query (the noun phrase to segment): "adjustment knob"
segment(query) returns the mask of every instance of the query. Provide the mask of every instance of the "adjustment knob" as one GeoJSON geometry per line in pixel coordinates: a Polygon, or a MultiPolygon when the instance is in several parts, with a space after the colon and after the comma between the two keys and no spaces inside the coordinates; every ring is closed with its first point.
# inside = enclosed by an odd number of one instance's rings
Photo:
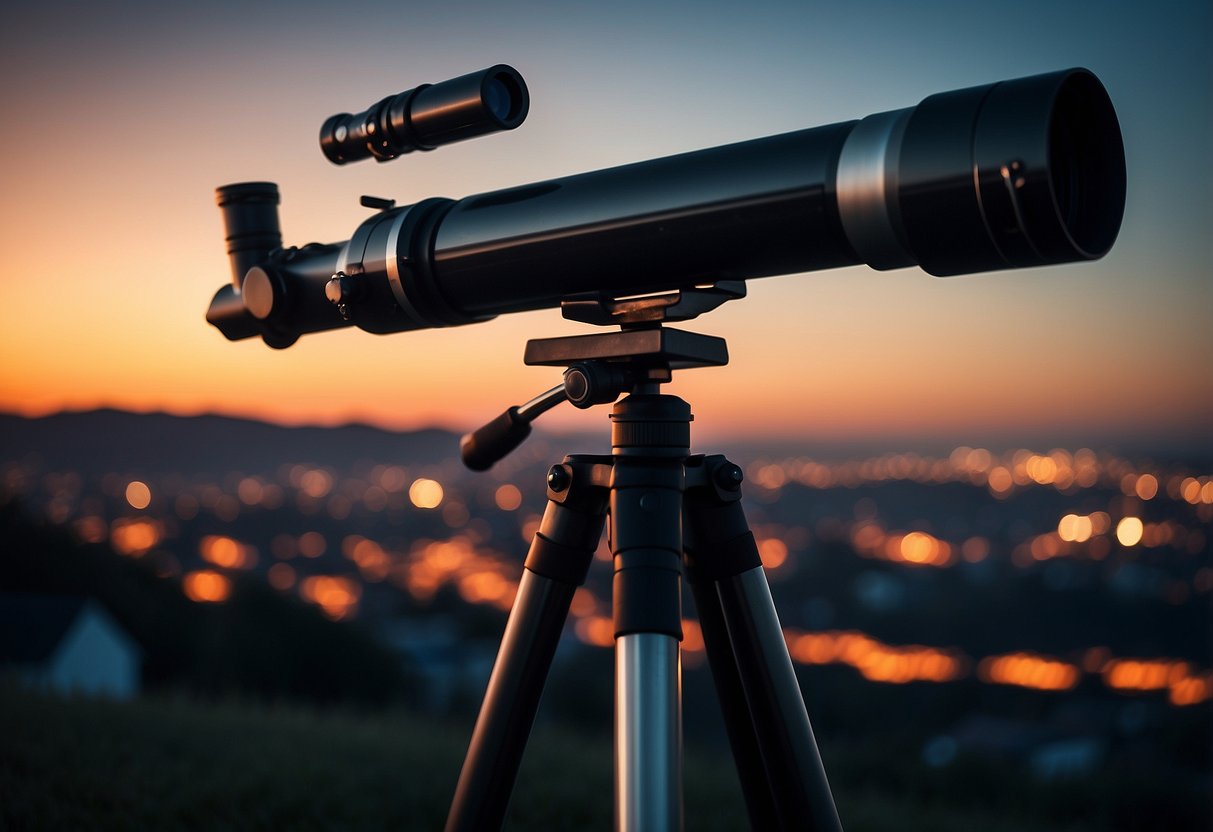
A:
{"type": "Polygon", "coordinates": [[[612,402],[629,386],[631,380],[625,368],[621,366],[599,361],[586,361],[573,364],[564,372],[564,386],[569,402],[580,409],[586,409],[596,404],[604,404],[612,402]]]}
{"type": "Polygon", "coordinates": [[[343,272],[339,271],[330,278],[325,287],[326,298],[335,305],[344,320],[349,320],[350,316],[348,305],[356,296],[358,287],[353,278],[343,272]]]}

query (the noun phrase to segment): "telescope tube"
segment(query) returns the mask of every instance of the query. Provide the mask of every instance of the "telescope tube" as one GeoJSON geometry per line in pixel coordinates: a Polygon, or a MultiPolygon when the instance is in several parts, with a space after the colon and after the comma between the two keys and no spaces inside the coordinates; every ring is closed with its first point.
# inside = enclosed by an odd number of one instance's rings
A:
{"type": "MultiPolygon", "coordinates": [[[[458,201],[435,199],[382,212],[362,225],[338,256],[278,265],[275,302],[258,307],[279,309],[263,323],[294,334],[352,324],[376,333],[478,322],[502,314],[557,306],[569,296],[592,292],[618,296],[683,288],[728,279],[748,279],[866,263],[879,270],[916,265],[938,276],[1098,259],[1110,249],[1120,227],[1125,195],[1124,151],[1114,109],[1099,79],[1085,69],[1072,69],[927,97],[919,106],[835,124],[467,197],[458,201]],[[293,297],[319,291],[335,267],[349,276],[348,320],[293,297]]],[[[244,330],[212,321],[233,340],[244,330]]]]}

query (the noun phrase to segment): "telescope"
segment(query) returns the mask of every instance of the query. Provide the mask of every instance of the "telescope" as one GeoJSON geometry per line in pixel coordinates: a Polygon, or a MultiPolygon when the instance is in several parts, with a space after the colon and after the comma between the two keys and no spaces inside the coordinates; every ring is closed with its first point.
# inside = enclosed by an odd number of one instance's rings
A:
{"type": "MultiPolygon", "coordinates": [[[[604,530],[613,558],[612,619],[615,647],[615,828],[621,832],[683,828],[681,695],[682,579],[687,578],[752,828],[841,832],[841,825],[755,541],[740,504],[744,471],[722,455],[690,454],[691,405],[660,390],[676,370],[726,364],[728,350],[722,338],[668,328],[745,294],[745,280],[865,263],[880,270],[913,265],[940,276],[1098,259],[1110,249],[1120,228],[1125,198],[1124,154],[1116,115],[1101,82],[1086,69],[1073,69],[929,96],[916,106],[845,122],[452,200],[435,197],[402,207],[387,199],[362,197],[374,213],[344,242],[283,248],[273,183],[251,182],[219,187],[233,280],[216,294],[206,318],[231,340],[260,336],[270,347],[286,348],[302,334],[352,326],[377,334],[474,323],[503,314],[560,306],[565,318],[620,328],[618,332],[529,340],[524,363],[567,367],[562,383],[463,438],[461,456],[470,469],[486,470],[524,439],[534,418],[564,400],[580,408],[611,403],[611,455],[570,454],[547,471],[547,507],[534,535],[447,817],[446,832],[501,829],[547,675],[578,587],[584,583],[604,530]]],[[[358,114],[334,114],[321,127],[321,151],[334,164],[392,158],[520,125],[530,106],[526,85],[514,68],[499,66],[387,97],[358,114]]]]}
{"type": "MultiPolygon", "coordinates": [[[[363,197],[363,204],[377,211],[343,242],[283,248],[277,213],[279,193],[273,182],[246,182],[217,188],[232,267],[232,283],[214,295],[206,319],[232,341],[259,336],[271,347],[286,348],[302,334],[353,326],[378,334],[482,322],[499,315],[552,307],[585,296],[617,298],[861,264],[884,270],[917,265],[932,275],[943,276],[1099,259],[1111,248],[1120,227],[1125,197],[1125,162],[1119,124],[1108,94],[1094,73],[1077,68],[931,95],[916,106],[828,125],[460,198],[435,197],[399,207],[389,200],[363,197]]],[[[527,86],[516,69],[502,65],[386,98],[361,113],[333,115],[322,124],[323,155],[338,165],[372,157],[379,161],[520,125],[530,107],[527,86]]]]}

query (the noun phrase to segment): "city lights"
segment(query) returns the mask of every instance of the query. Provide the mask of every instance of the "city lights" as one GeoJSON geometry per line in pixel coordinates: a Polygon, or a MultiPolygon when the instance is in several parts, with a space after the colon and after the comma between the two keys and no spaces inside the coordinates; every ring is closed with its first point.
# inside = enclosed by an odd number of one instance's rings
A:
{"type": "MultiPolygon", "coordinates": [[[[3,481],[30,491],[51,521],[68,525],[82,543],[109,543],[117,553],[146,561],[168,580],[179,574],[184,595],[199,603],[219,603],[231,597],[233,572],[244,571],[340,622],[369,613],[369,597],[398,592],[424,608],[445,588],[462,602],[507,612],[515,598],[525,546],[538,529],[541,515],[523,510],[526,491],[514,482],[483,483],[435,466],[427,477],[398,465],[380,465],[355,473],[296,463],[271,474],[232,473],[215,483],[108,475],[98,489],[73,471],[42,475],[8,464],[3,481]],[[265,512],[282,507],[297,523],[261,537],[265,512]],[[149,515],[156,503],[164,515],[149,515]]],[[[1213,594],[1213,568],[1204,560],[1213,513],[1213,477],[1139,466],[1121,458],[1088,450],[1006,451],[961,447],[946,455],[898,454],[836,462],[799,458],[755,460],[746,466],[748,487],[767,517],[753,529],[763,565],[781,582],[794,586],[807,563],[832,568],[821,555],[839,544],[858,557],[884,562],[889,576],[942,570],[1042,570],[1058,559],[1108,567],[1089,579],[1118,581],[1118,587],[1172,606],[1213,594]],[[987,528],[962,517],[891,521],[897,501],[879,488],[899,481],[931,487],[948,483],[983,490],[1005,509],[1031,488],[1056,491],[1061,510],[1042,528],[1025,524],[987,528]],[[784,501],[814,502],[802,489],[845,495],[859,488],[867,491],[842,501],[843,510],[781,523],[784,501]],[[1167,562],[1169,574],[1151,566],[1167,562]]],[[[965,679],[1062,695],[1087,679],[1119,695],[1158,696],[1176,708],[1213,700],[1213,673],[1190,659],[1116,656],[1103,646],[1058,657],[1026,648],[987,657],[955,645],[893,644],[853,628],[806,631],[790,627],[784,632],[793,661],[804,666],[849,666],[863,678],[878,684],[947,683],[965,679]]],[[[605,649],[615,642],[609,595],[591,584],[577,589],[570,608],[570,631],[582,645],[605,649]]],[[[694,618],[684,620],[682,648],[688,668],[703,661],[702,631],[694,618]]],[[[610,549],[602,544],[596,557],[611,561],[610,549]]]]}
{"type": "Polygon", "coordinates": [[[1018,652],[984,659],[978,664],[978,676],[983,681],[995,684],[1011,685],[1042,690],[1060,691],[1069,690],[1076,686],[1081,675],[1079,668],[1064,661],[1027,652],[1018,652]]]}
{"type": "Polygon", "coordinates": [[[1130,547],[1136,545],[1141,542],[1144,530],[1144,526],[1141,520],[1136,517],[1125,517],[1118,522],[1116,529],[1116,535],[1117,539],[1122,546],[1130,547]]]}
{"type": "Polygon", "coordinates": [[[144,483],[140,481],[132,481],[127,486],[125,490],[125,498],[131,507],[138,510],[146,509],[151,504],[151,492],[149,487],[144,483]]]}
{"type": "Polygon", "coordinates": [[[409,488],[408,496],[413,505],[422,509],[433,509],[438,507],[443,501],[444,492],[441,484],[434,480],[425,478],[417,478],[409,488]]]}
{"type": "Polygon", "coordinates": [[[227,600],[231,592],[231,583],[229,579],[220,573],[210,570],[201,570],[186,574],[183,579],[183,590],[189,599],[196,602],[215,603],[227,600]]]}

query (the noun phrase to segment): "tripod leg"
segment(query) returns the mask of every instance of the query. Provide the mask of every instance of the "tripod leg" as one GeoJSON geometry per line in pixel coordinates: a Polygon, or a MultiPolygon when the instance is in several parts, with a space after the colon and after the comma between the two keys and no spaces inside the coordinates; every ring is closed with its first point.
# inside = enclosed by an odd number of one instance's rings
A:
{"type": "Polygon", "coordinates": [[[445,827],[448,832],[474,832],[502,828],[521,758],[533,724],[544,685],[575,590],[584,581],[604,526],[608,495],[609,457],[603,466],[598,458],[571,456],[549,473],[549,502],[527,558],[524,571],[462,769],[445,827]]]}
{"type": "Polygon", "coordinates": [[[756,828],[804,829],[841,832],[840,822],[755,543],[740,504],[740,469],[718,456],[688,460],[688,481],[696,480],[696,486],[687,490],[684,506],[687,526],[684,539],[688,564],[710,662],[722,704],[751,819],[756,828]],[[761,757],[767,789],[753,777],[755,751],[761,757]],[[703,474],[691,475],[701,465],[703,474]]]}
{"type": "Polygon", "coordinates": [[[723,613],[714,583],[695,574],[695,570],[688,568],[688,580],[695,604],[712,675],[745,801],[752,829],[778,829],[777,814],[770,780],[766,773],[736,662],[733,655],[723,613]]]}
{"type": "Polygon", "coordinates": [[[681,639],[682,501],[685,478],[683,465],[689,445],[690,406],[677,397],[645,392],[638,391],[616,403],[611,413],[614,468],[611,481],[610,538],[615,567],[613,595],[616,648],[616,722],[615,727],[616,829],[622,832],[645,830],[681,830],[683,823],[682,780],[681,673],[679,643],[681,639]]]}

